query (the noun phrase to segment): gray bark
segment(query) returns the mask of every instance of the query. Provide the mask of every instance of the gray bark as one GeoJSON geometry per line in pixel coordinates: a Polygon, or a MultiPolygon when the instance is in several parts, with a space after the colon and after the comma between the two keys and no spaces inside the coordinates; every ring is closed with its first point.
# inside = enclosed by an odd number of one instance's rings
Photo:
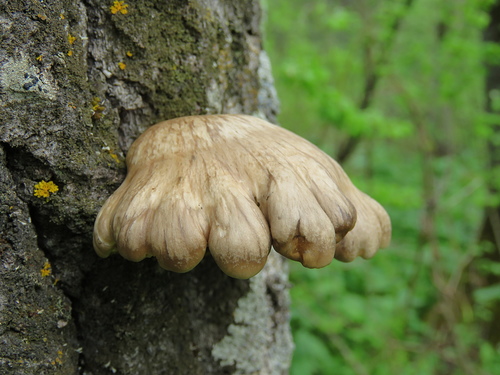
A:
{"type": "Polygon", "coordinates": [[[287,374],[292,349],[288,309],[289,301],[286,263],[274,253],[262,273],[247,281],[232,279],[223,274],[209,257],[188,274],[176,274],[160,269],[152,259],[133,264],[118,257],[99,259],[92,249],[92,225],[99,208],[125,177],[124,155],[132,142],[145,128],[159,121],[185,115],[212,113],[247,113],[275,120],[277,106],[268,62],[261,45],[259,1],[200,0],[129,3],[128,14],[110,12],[113,2],[52,0],[38,1],[9,0],[0,4],[0,374],[287,374]],[[42,180],[54,182],[60,190],[46,198],[35,197],[35,185],[42,180]]]}

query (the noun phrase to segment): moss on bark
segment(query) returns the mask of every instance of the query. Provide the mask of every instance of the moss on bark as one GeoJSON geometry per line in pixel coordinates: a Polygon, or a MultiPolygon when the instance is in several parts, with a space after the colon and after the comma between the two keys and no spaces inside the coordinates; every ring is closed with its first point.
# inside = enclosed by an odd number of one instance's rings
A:
{"type": "Polygon", "coordinates": [[[114,2],[50,0],[41,2],[15,0],[0,3],[0,323],[0,373],[45,374],[107,373],[136,374],[195,374],[248,373],[242,363],[231,359],[250,345],[261,351],[262,342],[237,343],[235,338],[225,339],[232,324],[236,324],[234,313],[253,292],[263,304],[265,326],[246,324],[242,328],[249,336],[264,337],[270,349],[261,353],[276,356],[262,362],[260,373],[284,373],[290,356],[291,344],[288,327],[286,272],[282,261],[278,259],[260,276],[258,289],[249,282],[233,280],[222,274],[209,258],[191,273],[179,275],[160,270],[153,261],[130,263],[120,258],[98,259],[91,246],[93,220],[100,206],[125,176],[124,156],[132,141],[147,127],[161,120],[186,115],[223,112],[257,114],[273,119],[277,107],[260,39],[258,2],[210,0],[129,3],[128,14],[111,14],[110,7],[114,2]],[[43,180],[52,182],[60,189],[46,197],[35,197],[35,185],[43,180]],[[229,341],[236,343],[228,358],[213,349],[229,341]]]}

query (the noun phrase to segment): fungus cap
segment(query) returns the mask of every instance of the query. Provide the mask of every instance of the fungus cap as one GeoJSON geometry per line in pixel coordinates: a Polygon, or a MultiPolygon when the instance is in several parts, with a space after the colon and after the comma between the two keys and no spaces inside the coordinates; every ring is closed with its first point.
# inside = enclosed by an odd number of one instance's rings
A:
{"type": "Polygon", "coordinates": [[[97,217],[94,229],[94,247],[98,255],[105,258],[115,251],[131,261],[138,261],[154,255],[163,268],[177,272],[187,272],[197,265],[208,250],[220,268],[231,277],[250,278],[263,268],[272,245],[283,256],[301,262],[305,267],[316,268],[327,266],[334,257],[343,261],[351,261],[357,256],[370,259],[379,248],[389,245],[391,233],[390,219],[381,205],[355,187],[337,162],[311,143],[285,129],[254,117],[242,115],[207,115],[177,118],[159,123],[146,130],[132,145],[126,158],[128,172],[123,184],[108,198],[97,217]]]}

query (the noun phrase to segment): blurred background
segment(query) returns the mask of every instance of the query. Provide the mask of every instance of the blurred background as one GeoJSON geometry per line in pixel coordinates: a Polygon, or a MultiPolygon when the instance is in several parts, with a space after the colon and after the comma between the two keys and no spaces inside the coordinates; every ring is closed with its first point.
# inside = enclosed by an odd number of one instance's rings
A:
{"type": "Polygon", "coordinates": [[[500,119],[496,111],[500,111],[500,15],[499,6],[488,0],[263,0],[266,44],[281,104],[280,124],[310,140],[339,161],[357,186],[380,202],[390,214],[394,226],[391,248],[380,251],[371,261],[357,260],[349,264],[335,262],[322,270],[308,270],[291,263],[292,325],[296,348],[292,368],[292,375],[323,374],[349,375],[398,374],[500,374],[500,198],[500,119]]]}

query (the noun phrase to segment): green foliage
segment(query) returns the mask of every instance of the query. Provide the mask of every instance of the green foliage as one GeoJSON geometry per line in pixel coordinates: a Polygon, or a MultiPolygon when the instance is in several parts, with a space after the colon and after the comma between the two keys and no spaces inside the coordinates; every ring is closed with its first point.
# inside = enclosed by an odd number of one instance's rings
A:
{"type": "MultiPolygon", "coordinates": [[[[369,263],[359,259],[351,264],[335,263],[322,270],[309,270],[292,265],[292,325],[296,346],[291,374],[500,374],[500,348],[483,339],[482,324],[494,318],[491,307],[500,301],[500,285],[475,285],[482,274],[500,274],[500,266],[484,257],[489,249],[478,242],[484,206],[498,204],[500,198],[488,192],[487,182],[500,186],[499,173],[487,169],[487,140],[494,140],[493,126],[499,123],[498,115],[484,113],[484,61],[500,63],[499,46],[482,42],[482,33],[488,22],[488,1],[378,0],[341,1],[325,0],[264,0],[266,48],[271,58],[277,90],[282,104],[281,124],[315,143],[333,156],[353,138],[358,141],[343,166],[357,186],[383,204],[393,220],[393,241],[391,247],[380,252],[369,263]]],[[[491,92],[493,107],[500,110],[500,93],[491,92]]]]}

